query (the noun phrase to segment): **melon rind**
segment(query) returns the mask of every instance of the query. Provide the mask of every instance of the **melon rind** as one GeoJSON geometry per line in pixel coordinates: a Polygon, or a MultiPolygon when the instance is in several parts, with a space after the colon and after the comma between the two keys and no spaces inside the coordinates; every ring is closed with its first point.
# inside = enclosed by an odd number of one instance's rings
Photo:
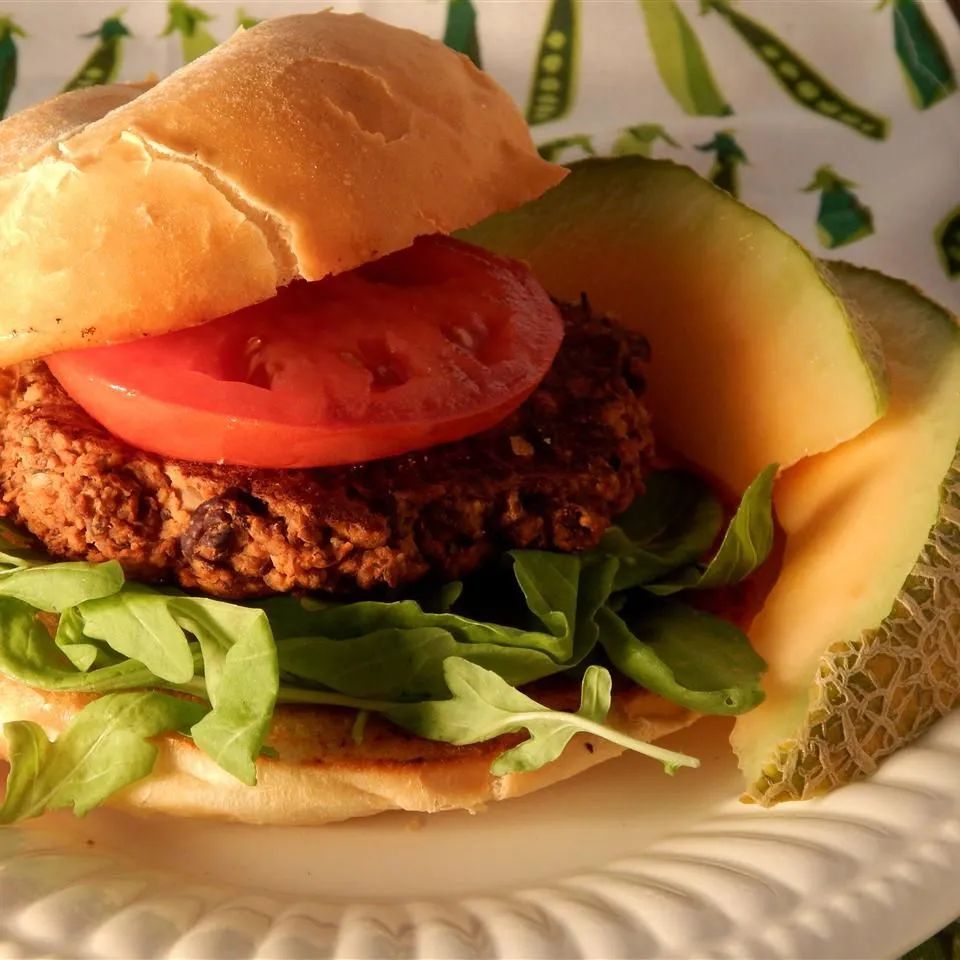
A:
{"type": "Polygon", "coordinates": [[[811,690],[809,711],[796,737],[781,742],[763,765],[760,776],[748,785],[744,798],[769,806],[787,800],[807,799],[873,773],[879,761],[919,736],[936,720],[960,705],[960,456],[960,450],[943,482],[940,516],[910,578],[895,601],[891,614],[876,629],[863,631],[854,641],[836,644],[824,654],[811,690]]]}
{"type": "MultiPolygon", "coordinates": [[[[960,704],[960,432],[941,476],[930,479],[932,490],[938,490],[936,512],[926,539],[900,589],[889,600],[888,613],[848,638],[831,644],[822,654],[806,687],[799,685],[800,695],[793,704],[787,695],[763,705],[757,715],[738,721],[732,739],[748,779],[744,798],[768,806],[787,800],[807,799],[872,773],[881,760],[922,733],[936,720],[960,704]],[[793,731],[760,756],[757,745],[775,728],[794,723],[793,731]]],[[[960,336],[955,319],[904,283],[864,269],[838,264],[832,268],[842,290],[844,278],[869,276],[888,293],[887,301],[912,297],[918,309],[903,318],[904,323],[948,324],[952,332],[936,341],[942,349],[940,360],[952,382],[957,408],[960,412],[960,336]]],[[[950,429],[960,431],[958,414],[950,413],[950,429]]],[[[939,402],[950,405],[951,390],[946,390],[939,402]]],[[[896,522],[893,517],[876,517],[876,523],[896,522]]],[[[825,456],[843,456],[842,448],[825,456]]],[[[892,403],[897,402],[895,382],[892,403]]]]}

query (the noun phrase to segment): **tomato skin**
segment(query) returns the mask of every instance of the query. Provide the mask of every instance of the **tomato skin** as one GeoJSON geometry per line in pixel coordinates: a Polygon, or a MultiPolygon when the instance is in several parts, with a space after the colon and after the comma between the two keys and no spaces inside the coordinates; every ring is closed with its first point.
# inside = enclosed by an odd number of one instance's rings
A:
{"type": "Polygon", "coordinates": [[[296,468],[364,462],[457,440],[495,425],[523,402],[547,372],[562,339],[562,320],[548,296],[524,266],[446,237],[427,237],[400,252],[341,275],[312,283],[296,282],[269,300],[200,326],[134,342],[56,354],[46,361],[67,393],[115,435],[134,446],[172,458],[267,468],[296,468]]]}

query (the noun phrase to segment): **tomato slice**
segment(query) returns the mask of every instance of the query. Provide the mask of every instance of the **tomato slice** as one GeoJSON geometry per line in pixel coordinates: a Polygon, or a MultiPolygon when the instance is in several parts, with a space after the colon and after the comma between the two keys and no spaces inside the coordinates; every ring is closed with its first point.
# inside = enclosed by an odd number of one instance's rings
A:
{"type": "Polygon", "coordinates": [[[290,468],[363,462],[459,439],[495,425],[528,396],[550,367],[562,337],[562,320],[550,299],[525,266],[447,237],[421,237],[409,248],[340,275],[315,282],[292,283],[269,300],[193,328],[122,344],[61,353],[48,358],[48,365],[65,390],[110,432],[135,446],[173,458],[259,467],[290,468]]]}

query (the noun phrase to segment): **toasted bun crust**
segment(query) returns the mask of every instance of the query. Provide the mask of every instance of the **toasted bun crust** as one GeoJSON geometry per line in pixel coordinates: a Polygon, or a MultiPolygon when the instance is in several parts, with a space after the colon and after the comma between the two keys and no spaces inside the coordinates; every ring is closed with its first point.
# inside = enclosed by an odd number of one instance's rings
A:
{"type": "MultiPolygon", "coordinates": [[[[152,775],[111,798],[110,805],[135,811],[276,825],[310,825],[339,821],[394,810],[433,812],[456,809],[477,810],[489,802],[528,794],[574,775],[623,752],[618,746],[577,735],[560,758],[536,772],[495,777],[488,771],[493,758],[520,736],[460,748],[415,737],[371,716],[360,744],[354,743],[351,733],[355,712],[328,708],[284,706],[277,710],[268,743],[280,753],[280,759],[261,758],[258,762],[258,786],[245,786],[220,769],[185,737],[169,736],[158,739],[159,755],[152,775]]],[[[54,737],[91,698],[87,695],[41,692],[0,675],[0,724],[13,720],[33,720],[54,737]]],[[[615,695],[611,723],[649,742],[690,724],[697,716],[645,691],[636,689],[615,695]]],[[[576,699],[575,689],[559,692],[560,700],[576,699]]],[[[0,757],[6,745],[0,737],[0,757]]]]}
{"type": "Polygon", "coordinates": [[[409,245],[417,235],[452,231],[533,198],[563,178],[563,170],[538,158],[522,118],[506,93],[464,57],[427,37],[365,17],[324,12],[267,21],[233,38],[149,89],[115,86],[65,94],[0,124],[0,260],[4,264],[5,308],[0,319],[0,366],[70,348],[120,341],[200,323],[271,296],[292,278],[319,279],[409,245]]]}

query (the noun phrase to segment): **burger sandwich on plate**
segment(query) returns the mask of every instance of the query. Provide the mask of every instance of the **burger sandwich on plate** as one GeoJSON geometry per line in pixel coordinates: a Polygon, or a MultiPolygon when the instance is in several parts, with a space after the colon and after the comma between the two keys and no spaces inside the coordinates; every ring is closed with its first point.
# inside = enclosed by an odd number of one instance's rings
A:
{"type": "Polygon", "coordinates": [[[825,268],[769,222],[681,167],[632,157],[562,168],[540,158],[509,96],[464,57],[423,36],[363,17],[322,12],[261,23],[155,85],[115,85],[74,91],[28,109],[0,124],[0,247],[7,293],[0,328],[3,408],[0,424],[0,718],[9,770],[0,822],[109,803],[139,810],[267,823],[319,823],[393,810],[471,809],[547,786],[631,748],[674,771],[698,761],[652,742],[706,714],[742,715],[733,734],[752,798],[765,802],[809,795],[858,776],[952,705],[960,672],[939,669],[956,654],[955,616],[943,602],[958,581],[952,461],[960,429],[960,344],[951,318],[901,283],[844,265],[825,268]]]}

